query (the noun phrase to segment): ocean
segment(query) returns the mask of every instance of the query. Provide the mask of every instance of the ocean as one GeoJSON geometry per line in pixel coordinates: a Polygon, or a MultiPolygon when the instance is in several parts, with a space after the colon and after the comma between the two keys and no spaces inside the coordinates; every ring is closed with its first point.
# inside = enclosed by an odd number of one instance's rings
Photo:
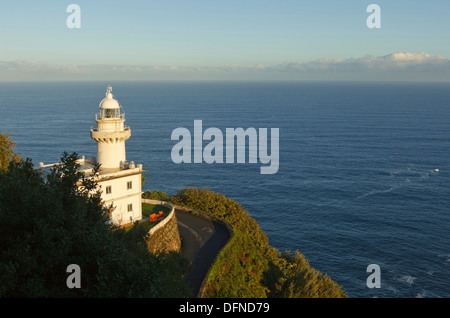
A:
{"type": "Polygon", "coordinates": [[[19,154],[45,164],[58,162],[64,150],[89,157],[96,156],[96,143],[90,139],[89,128],[95,125],[95,115],[109,83],[126,114],[126,125],[131,126],[131,138],[126,142],[127,160],[143,164],[146,179],[144,190],[157,190],[173,194],[186,186],[207,187],[241,203],[267,234],[271,245],[281,251],[301,251],[312,266],[337,281],[351,297],[450,297],[450,156],[450,84],[424,83],[303,82],[78,82],[0,83],[0,132],[10,133],[19,154]],[[230,164],[208,163],[175,164],[171,157],[172,147],[178,142],[171,140],[172,130],[183,126],[193,132],[194,120],[202,120],[203,128],[215,127],[225,132],[226,128],[279,128],[279,171],[274,174],[260,174],[261,163],[230,164]],[[378,264],[381,270],[381,288],[368,288],[366,281],[370,273],[365,271],[370,264],[378,264]]]}

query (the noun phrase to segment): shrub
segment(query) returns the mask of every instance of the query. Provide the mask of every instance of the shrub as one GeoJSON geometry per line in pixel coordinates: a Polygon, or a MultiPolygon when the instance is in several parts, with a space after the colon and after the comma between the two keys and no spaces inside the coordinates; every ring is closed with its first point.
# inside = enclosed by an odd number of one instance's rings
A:
{"type": "Polygon", "coordinates": [[[146,199],[151,199],[155,200],[166,201],[168,200],[168,196],[166,193],[155,190],[153,192],[149,190],[142,194],[142,197],[146,199]]]}

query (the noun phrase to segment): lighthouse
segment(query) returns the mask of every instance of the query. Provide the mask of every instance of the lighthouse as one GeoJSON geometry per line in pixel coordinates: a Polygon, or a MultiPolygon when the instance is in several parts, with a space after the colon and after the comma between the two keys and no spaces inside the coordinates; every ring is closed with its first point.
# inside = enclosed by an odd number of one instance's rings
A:
{"type": "Polygon", "coordinates": [[[112,87],[108,85],[105,97],[99,104],[99,113],[96,114],[95,120],[97,124],[97,127],[90,130],[91,138],[97,142],[97,163],[101,164],[101,169],[113,169],[123,167],[126,163],[125,141],[131,137],[131,128],[124,125],[125,121],[125,113],[123,112],[119,103],[114,97],[112,93],[112,87]]]}
{"type": "Polygon", "coordinates": [[[129,139],[131,135],[131,128],[125,125],[125,115],[119,103],[114,97],[112,93],[112,87],[108,86],[106,91],[105,98],[99,103],[99,113],[96,114],[95,121],[98,127],[90,129],[91,138],[97,142],[97,157],[87,161],[83,156],[80,163],[85,169],[92,169],[94,164],[100,164],[99,174],[94,178],[100,187],[105,205],[111,207],[110,214],[112,222],[119,225],[125,225],[142,219],[142,180],[141,175],[146,172],[142,168],[142,164],[136,164],[132,161],[128,162],[126,158],[125,141],[129,139]]]}
{"type": "MultiPolygon", "coordinates": [[[[132,161],[128,162],[126,159],[125,142],[131,135],[130,127],[125,126],[125,115],[119,103],[112,94],[112,87],[108,85],[105,98],[99,103],[99,113],[97,113],[95,119],[98,127],[90,129],[91,138],[97,142],[97,157],[88,158],[84,156],[77,160],[80,171],[97,183],[100,191],[102,200],[108,209],[111,222],[116,225],[125,226],[133,223],[142,219],[142,174],[147,172],[143,170],[142,164],[136,164],[132,161]],[[92,175],[96,164],[100,164],[100,170],[94,175],[92,175]]],[[[51,173],[51,169],[61,163],[46,164],[40,162],[37,168],[41,170],[44,175],[51,173]]]]}

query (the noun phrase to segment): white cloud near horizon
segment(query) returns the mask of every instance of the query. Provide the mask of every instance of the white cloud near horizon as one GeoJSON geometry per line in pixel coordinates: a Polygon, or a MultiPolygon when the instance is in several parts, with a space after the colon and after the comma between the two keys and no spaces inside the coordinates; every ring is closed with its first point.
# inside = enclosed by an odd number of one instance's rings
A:
{"type": "Polygon", "coordinates": [[[439,56],[433,56],[423,52],[419,53],[400,52],[378,57],[366,56],[360,58],[338,59],[319,59],[314,61],[303,63],[285,63],[279,67],[286,68],[298,71],[340,71],[344,72],[363,71],[404,71],[408,70],[425,71],[435,71],[444,69],[450,71],[450,58],[446,58],[439,56]]]}
{"type": "Polygon", "coordinates": [[[427,80],[450,81],[450,58],[439,56],[435,56],[425,53],[398,52],[387,55],[375,57],[371,56],[343,59],[324,58],[305,62],[287,62],[276,65],[241,65],[237,64],[213,67],[209,66],[190,67],[171,65],[167,66],[153,65],[90,65],[56,64],[23,60],[11,61],[0,61],[0,81],[28,80],[125,80],[190,79],[285,79],[289,80],[296,79],[316,79],[348,80],[357,79],[418,80],[422,79],[427,80]]]}

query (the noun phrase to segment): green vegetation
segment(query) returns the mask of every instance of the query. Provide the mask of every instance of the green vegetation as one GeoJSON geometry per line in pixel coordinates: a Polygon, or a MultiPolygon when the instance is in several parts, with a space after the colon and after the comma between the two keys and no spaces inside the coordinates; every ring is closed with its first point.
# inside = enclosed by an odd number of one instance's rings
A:
{"type": "Polygon", "coordinates": [[[171,197],[171,201],[176,204],[188,206],[194,209],[200,210],[224,220],[231,224],[234,230],[234,235],[230,242],[220,253],[211,269],[206,285],[204,297],[257,297],[306,297],[310,298],[317,297],[323,298],[327,297],[334,298],[347,297],[341,287],[329,277],[312,268],[302,254],[296,251],[293,256],[290,252],[280,253],[268,244],[268,239],[257,223],[240,204],[208,189],[186,188],[171,197]]]}
{"type": "Polygon", "coordinates": [[[166,193],[155,190],[156,191],[146,191],[146,192],[142,194],[142,198],[149,199],[164,201],[166,201],[168,200],[168,196],[166,193]]]}
{"type": "MultiPolygon", "coordinates": [[[[160,221],[152,222],[148,219],[147,220],[134,222],[132,225],[127,226],[123,228],[126,233],[133,229],[137,233],[145,233],[141,235],[144,235],[160,221]]],[[[158,213],[162,210],[166,215],[170,212],[169,208],[164,206],[146,203],[142,203],[142,215],[148,217],[154,213],[158,213]]],[[[127,235],[136,235],[131,233],[127,235]]],[[[142,234],[137,234],[140,235],[142,234]]]]}
{"type": "Polygon", "coordinates": [[[99,193],[95,191],[96,184],[91,180],[84,177],[78,170],[77,155],[65,153],[61,159],[62,165],[56,167],[45,180],[39,171],[34,169],[31,160],[11,160],[6,168],[0,172],[0,297],[180,297],[193,296],[182,278],[188,269],[188,262],[176,253],[163,254],[156,256],[149,253],[145,241],[147,233],[142,227],[134,227],[128,232],[108,224],[107,210],[103,205],[99,193]],[[69,289],[66,285],[66,280],[69,275],[66,270],[69,264],[78,264],[81,269],[81,288],[69,289]]]}
{"type": "Polygon", "coordinates": [[[15,162],[19,162],[20,161],[20,157],[15,153],[13,149],[15,145],[15,143],[10,139],[9,135],[2,134],[2,132],[0,132],[0,172],[5,171],[8,167],[11,161],[15,162]]]}
{"type": "Polygon", "coordinates": [[[169,208],[162,205],[153,204],[147,203],[142,203],[142,215],[147,217],[152,214],[155,213],[159,213],[159,211],[163,211],[166,214],[170,212],[170,210],[169,208]]]}

